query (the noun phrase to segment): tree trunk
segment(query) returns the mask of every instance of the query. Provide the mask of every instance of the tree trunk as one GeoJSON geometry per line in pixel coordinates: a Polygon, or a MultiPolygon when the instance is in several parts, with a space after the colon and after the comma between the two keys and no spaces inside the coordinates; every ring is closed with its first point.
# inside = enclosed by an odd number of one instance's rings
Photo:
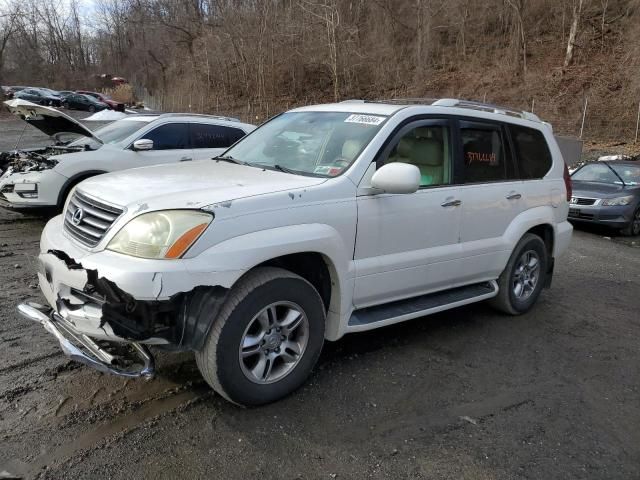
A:
{"type": "Polygon", "coordinates": [[[578,34],[580,19],[583,4],[583,0],[574,0],[573,6],[572,19],[564,63],[565,68],[569,66],[572,63],[574,55],[575,43],[578,34]]]}

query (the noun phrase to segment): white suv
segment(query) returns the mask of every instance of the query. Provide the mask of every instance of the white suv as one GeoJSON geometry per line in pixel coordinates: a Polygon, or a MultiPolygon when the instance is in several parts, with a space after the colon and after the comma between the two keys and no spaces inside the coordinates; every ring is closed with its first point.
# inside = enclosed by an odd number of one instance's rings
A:
{"type": "Polygon", "coordinates": [[[225,117],[189,114],[131,115],[108,125],[94,132],[73,118],[58,110],[18,99],[5,102],[10,111],[51,137],[59,139],[61,134],[74,134],[83,136],[68,144],[4,153],[3,158],[8,158],[8,168],[0,177],[0,205],[15,209],[54,207],[61,209],[71,189],[80,181],[99,174],[120,170],[157,164],[212,158],[225,150],[256,127],[225,117]]]}
{"type": "Polygon", "coordinates": [[[51,308],[30,304],[19,305],[20,314],[43,323],[59,339],[68,355],[103,371],[130,376],[153,375],[153,358],[146,345],[159,345],[172,350],[193,350],[203,377],[219,394],[240,405],[256,405],[274,401],[298,388],[310,374],[325,340],[337,340],[346,334],[376,328],[486,299],[502,311],[515,315],[528,311],[551,280],[554,261],[569,245],[573,229],[567,221],[570,180],[550,126],[529,113],[449,99],[422,103],[353,101],[299,108],[275,117],[236,144],[217,160],[151,167],[104,175],[81,183],[71,195],[63,214],[51,220],[43,230],[38,274],[41,288],[51,308]],[[115,354],[109,346],[125,344],[132,353],[115,354]]]}

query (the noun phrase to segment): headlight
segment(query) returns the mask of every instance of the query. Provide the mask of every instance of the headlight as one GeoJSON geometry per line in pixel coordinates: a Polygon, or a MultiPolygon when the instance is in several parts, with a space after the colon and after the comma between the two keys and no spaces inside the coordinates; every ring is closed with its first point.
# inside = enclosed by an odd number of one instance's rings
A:
{"type": "Polygon", "coordinates": [[[606,199],[604,199],[602,203],[603,206],[623,206],[628,205],[633,202],[634,196],[632,195],[630,196],[621,197],[606,199]]]}
{"type": "Polygon", "coordinates": [[[207,227],[214,217],[210,214],[191,210],[167,210],[144,214],[134,218],[123,227],[110,242],[107,249],[132,256],[153,259],[171,259],[180,258],[199,237],[207,227]]]}

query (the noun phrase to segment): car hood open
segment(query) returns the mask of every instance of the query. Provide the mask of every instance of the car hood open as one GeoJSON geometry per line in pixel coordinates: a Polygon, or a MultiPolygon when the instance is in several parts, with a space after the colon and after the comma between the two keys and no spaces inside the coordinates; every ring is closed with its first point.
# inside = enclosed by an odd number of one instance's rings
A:
{"type": "Polygon", "coordinates": [[[4,102],[10,112],[18,116],[50,137],[54,137],[58,134],[71,133],[93,138],[99,142],[104,143],[94,133],[75,119],[64,113],[53,108],[40,105],[21,99],[12,99],[4,102]]]}

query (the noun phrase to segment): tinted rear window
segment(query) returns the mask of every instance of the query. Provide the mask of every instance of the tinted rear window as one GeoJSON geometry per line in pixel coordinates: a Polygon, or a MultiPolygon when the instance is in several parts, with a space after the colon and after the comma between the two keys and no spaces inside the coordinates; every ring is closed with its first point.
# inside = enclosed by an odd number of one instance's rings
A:
{"type": "Polygon", "coordinates": [[[191,135],[191,140],[192,148],[226,148],[230,146],[245,135],[243,131],[237,128],[227,127],[218,125],[214,125],[194,123],[190,125],[191,135]]]}
{"type": "Polygon", "coordinates": [[[540,179],[549,171],[552,165],[552,157],[543,134],[538,130],[520,126],[510,125],[511,134],[518,160],[519,174],[520,178],[525,179],[540,179]]]}

